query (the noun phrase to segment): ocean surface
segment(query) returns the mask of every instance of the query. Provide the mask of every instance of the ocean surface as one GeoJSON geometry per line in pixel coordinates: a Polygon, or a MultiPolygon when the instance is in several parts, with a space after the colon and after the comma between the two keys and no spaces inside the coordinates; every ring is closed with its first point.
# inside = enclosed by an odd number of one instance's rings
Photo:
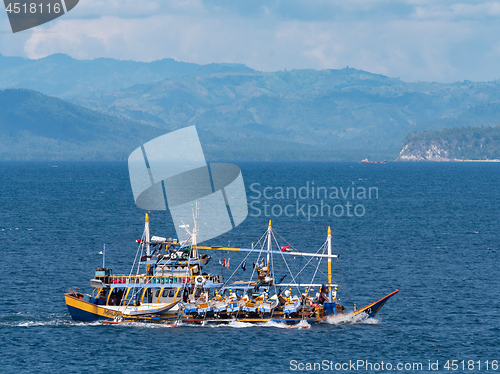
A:
{"type": "MultiPolygon", "coordinates": [[[[106,262],[116,273],[129,271],[137,249],[134,239],[142,235],[144,214],[134,203],[126,163],[44,162],[17,163],[2,162],[0,166],[0,238],[1,244],[0,373],[244,373],[335,372],[500,372],[500,163],[401,163],[373,164],[343,163],[240,163],[250,205],[248,218],[238,227],[213,241],[222,245],[249,246],[264,233],[270,218],[276,231],[296,247],[313,252],[324,243],[328,225],[332,230],[342,284],[349,298],[339,286],[339,296],[348,310],[353,308],[350,298],[360,307],[377,300],[396,289],[400,290],[381,310],[375,319],[333,324],[318,324],[306,329],[285,329],[279,324],[249,326],[241,323],[222,327],[167,327],[155,325],[85,323],[73,321],[68,314],[63,295],[70,287],[77,286],[88,293],[95,268],[102,265],[101,248],[106,244],[106,262]],[[303,188],[299,197],[280,195],[288,187],[303,188]]],[[[152,233],[161,236],[174,236],[174,227],[167,212],[153,212],[151,216],[152,233]]],[[[341,282],[335,270],[335,281],[341,282]]]]}

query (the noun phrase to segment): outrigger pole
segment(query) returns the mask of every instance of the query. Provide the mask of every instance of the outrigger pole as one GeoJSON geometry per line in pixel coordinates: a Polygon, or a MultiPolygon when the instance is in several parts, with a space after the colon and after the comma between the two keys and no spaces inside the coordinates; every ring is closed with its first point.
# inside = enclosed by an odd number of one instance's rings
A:
{"type": "Polygon", "coordinates": [[[327,258],[337,258],[338,255],[331,254],[333,255],[323,254],[308,253],[302,252],[285,252],[269,250],[265,249],[235,248],[231,247],[209,246],[195,246],[196,249],[214,250],[223,251],[230,251],[253,252],[264,252],[268,253],[285,255],[302,256],[310,257],[327,258]]]}

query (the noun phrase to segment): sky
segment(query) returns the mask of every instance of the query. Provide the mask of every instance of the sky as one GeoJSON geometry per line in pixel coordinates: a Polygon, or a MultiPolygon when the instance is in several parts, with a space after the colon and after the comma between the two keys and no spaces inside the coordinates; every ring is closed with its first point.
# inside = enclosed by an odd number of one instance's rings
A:
{"type": "Polygon", "coordinates": [[[500,1],[406,0],[397,1],[385,0],[268,0],[223,0],[219,1],[191,0],[80,0],[79,4],[67,14],[49,23],[30,30],[12,34],[6,12],[0,12],[0,53],[6,56],[19,56],[36,59],[55,53],[65,53],[77,59],[91,59],[101,57],[148,62],[164,58],[201,64],[226,62],[241,63],[259,71],[270,71],[298,69],[339,69],[347,66],[408,81],[426,81],[451,82],[467,80],[476,81],[488,81],[500,79],[500,1]]]}

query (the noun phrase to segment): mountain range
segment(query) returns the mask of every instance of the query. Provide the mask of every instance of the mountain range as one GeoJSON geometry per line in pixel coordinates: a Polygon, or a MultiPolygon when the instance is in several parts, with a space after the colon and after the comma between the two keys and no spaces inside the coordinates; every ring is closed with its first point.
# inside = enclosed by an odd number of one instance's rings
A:
{"type": "MultiPolygon", "coordinates": [[[[74,138],[56,138],[51,118],[64,109],[59,118],[82,118],[77,127],[82,131],[89,122],[82,119],[92,113],[94,121],[103,124],[110,120],[109,131],[98,138],[106,144],[108,158],[122,158],[127,144],[135,144],[140,139],[151,139],[157,135],[190,125],[196,125],[208,160],[358,160],[362,158],[395,159],[409,133],[440,130],[448,127],[491,126],[500,122],[500,82],[459,82],[448,84],[424,82],[407,83],[398,79],[349,68],[333,70],[303,70],[260,72],[239,64],[221,64],[199,65],[174,61],[169,59],[148,63],[108,59],[76,60],[64,55],[54,55],[37,60],[0,56],[0,88],[28,88],[63,100],[40,123],[36,136],[62,141],[69,149],[74,142],[83,153],[82,142],[74,138]]],[[[28,112],[49,99],[38,95],[37,104],[9,117],[12,140],[20,134],[35,136],[33,130],[15,124],[28,116],[35,117],[28,112]]],[[[43,157],[44,143],[28,137],[31,145],[38,144],[38,157],[43,157]]],[[[86,136],[90,139],[90,133],[98,134],[98,129],[89,125],[86,136]]],[[[0,113],[0,132],[4,131],[5,121],[0,113]]],[[[5,90],[3,96],[15,95],[16,90],[5,90]]],[[[99,158],[98,153],[89,153],[84,158],[99,158]]],[[[65,158],[68,152],[61,152],[60,157],[65,158]]]]}
{"type": "Polygon", "coordinates": [[[8,57],[0,54],[0,89],[13,88],[21,88],[35,90],[51,96],[56,96],[63,99],[86,97],[91,94],[113,91],[136,85],[167,79],[173,79],[189,75],[202,75],[220,72],[249,72],[254,71],[242,64],[214,64],[200,65],[192,63],[179,62],[172,59],[164,59],[148,63],[132,61],[124,61],[106,58],[99,58],[92,60],[78,60],[64,54],[56,54],[35,60],[18,57],[8,57]]]}

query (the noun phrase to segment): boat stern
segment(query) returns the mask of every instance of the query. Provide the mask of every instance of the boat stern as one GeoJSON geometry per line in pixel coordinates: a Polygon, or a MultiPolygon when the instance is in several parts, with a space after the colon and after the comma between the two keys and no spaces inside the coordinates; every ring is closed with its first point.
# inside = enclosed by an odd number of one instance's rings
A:
{"type": "Polygon", "coordinates": [[[102,308],[95,304],[85,300],[85,295],[81,293],[77,292],[69,292],[64,294],[67,307],[70,314],[73,319],[79,321],[95,321],[105,319],[113,319],[115,313],[106,309],[102,308]]]}

